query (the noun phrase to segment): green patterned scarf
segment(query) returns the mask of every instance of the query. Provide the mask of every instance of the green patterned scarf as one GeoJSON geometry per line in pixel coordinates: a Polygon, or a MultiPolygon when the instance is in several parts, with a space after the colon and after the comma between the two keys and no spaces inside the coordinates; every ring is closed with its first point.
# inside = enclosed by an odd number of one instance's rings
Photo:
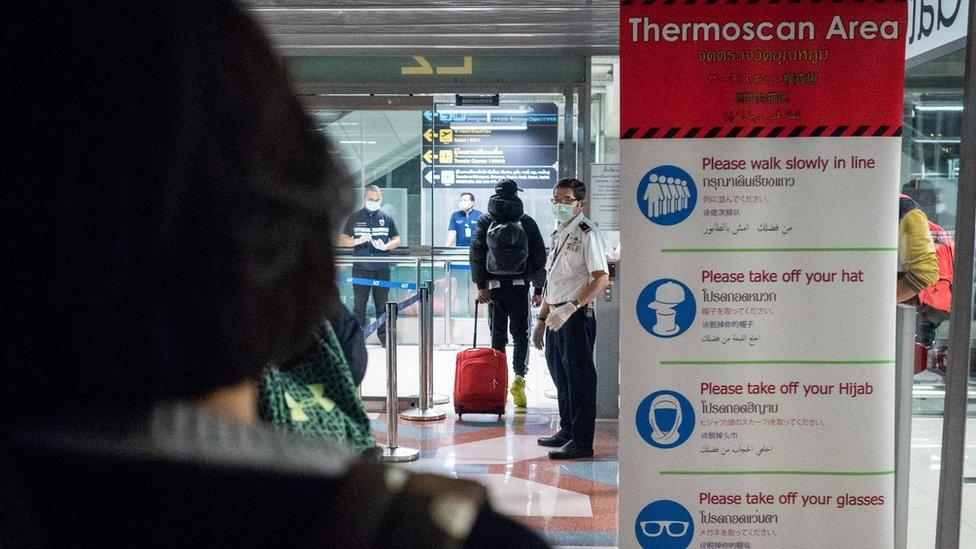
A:
{"type": "Polygon", "coordinates": [[[259,412],[261,417],[278,428],[314,437],[327,437],[346,445],[358,455],[376,446],[371,427],[361,399],[357,393],[349,367],[341,347],[331,325],[326,321],[324,329],[315,331],[315,346],[312,352],[284,372],[276,367],[269,368],[262,379],[259,396],[259,412]]]}

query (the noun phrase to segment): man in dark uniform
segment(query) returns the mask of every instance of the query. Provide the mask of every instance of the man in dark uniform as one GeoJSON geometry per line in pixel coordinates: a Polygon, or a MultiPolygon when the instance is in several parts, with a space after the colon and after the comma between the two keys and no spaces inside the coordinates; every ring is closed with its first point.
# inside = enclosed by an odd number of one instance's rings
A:
{"type": "MultiPolygon", "coordinates": [[[[354,256],[381,257],[390,256],[390,251],[400,246],[400,237],[395,223],[392,217],[380,209],[382,198],[381,190],[376,185],[370,185],[365,188],[364,199],[364,207],[351,214],[340,238],[340,245],[347,247],[354,247],[354,256]]],[[[360,325],[366,326],[366,310],[370,293],[372,292],[375,316],[381,315],[389,296],[389,288],[354,284],[354,314],[360,325]]],[[[353,264],[352,277],[357,278],[384,281],[390,280],[390,263],[363,262],[353,264]]],[[[385,331],[379,330],[377,334],[381,342],[385,346],[385,331]]]]}
{"type": "Polygon", "coordinates": [[[557,448],[548,453],[551,459],[571,459],[592,456],[596,413],[596,373],[593,355],[596,332],[596,322],[592,302],[609,283],[608,270],[602,235],[583,214],[586,195],[586,185],[576,179],[569,178],[558,181],[553,190],[553,213],[560,226],[552,234],[547,265],[547,282],[542,306],[533,334],[533,344],[542,350],[544,336],[548,368],[557,388],[560,423],[558,433],[537,440],[541,446],[557,448]]]}

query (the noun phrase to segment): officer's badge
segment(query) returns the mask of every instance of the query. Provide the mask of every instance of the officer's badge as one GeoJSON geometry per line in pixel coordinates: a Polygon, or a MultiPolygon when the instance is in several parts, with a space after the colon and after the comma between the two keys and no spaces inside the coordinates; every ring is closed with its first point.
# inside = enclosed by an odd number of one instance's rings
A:
{"type": "Polygon", "coordinates": [[[577,237],[573,237],[569,243],[566,246],[569,251],[576,252],[581,252],[581,240],[577,237]]]}
{"type": "Polygon", "coordinates": [[[385,224],[385,219],[382,219],[382,217],[379,221],[379,225],[382,226],[386,225],[385,224]]]}

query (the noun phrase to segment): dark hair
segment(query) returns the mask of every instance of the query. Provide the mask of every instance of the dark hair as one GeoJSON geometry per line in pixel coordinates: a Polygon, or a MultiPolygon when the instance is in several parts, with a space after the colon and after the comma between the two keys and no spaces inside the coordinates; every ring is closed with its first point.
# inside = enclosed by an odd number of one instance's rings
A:
{"type": "Polygon", "coordinates": [[[66,407],[146,404],[160,399],[193,397],[258,377],[263,367],[302,349],[311,330],[338,300],[333,244],[356,191],[344,183],[324,137],[318,133],[291,89],[284,70],[258,27],[231,2],[206,0],[126,10],[95,6],[6,23],[18,30],[15,48],[21,48],[12,99],[3,106],[18,115],[9,131],[21,137],[17,172],[27,178],[9,183],[14,243],[9,260],[18,268],[13,283],[5,287],[19,298],[8,314],[13,345],[5,345],[0,419],[16,419],[32,413],[58,414],[66,407]],[[52,62],[30,65],[39,56],[52,62]]]}
{"type": "Polygon", "coordinates": [[[475,201],[475,197],[472,193],[468,192],[464,192],[460,194],[460,198],[464,198],[466,196],[470,197],[471,201],[473,202],[475,201]]]}
{"type": "Polygon", "coordinates": [[[933,208],[939,201],[940,192],[933,182],[927,179],[921,178],[914,178],[902,186],[902,193],[908,196],[924,209],[929,208],[933,208]]]}
{"type": "Polygon", "coordinates": [[[913,178],[904,184],[901,191],[918,190],[923,189],[927,190],[936,188],[934,184],[930,180],[923,178],[913,178]]]}
{"type": "Polygon", "coordinates": [[[565,188],[572,189],[574,198],[576,200],[584,200],[586,197],[586,185],[580,180],[573,178],[563,178],[558,181],[553,188],[565,188]]]}

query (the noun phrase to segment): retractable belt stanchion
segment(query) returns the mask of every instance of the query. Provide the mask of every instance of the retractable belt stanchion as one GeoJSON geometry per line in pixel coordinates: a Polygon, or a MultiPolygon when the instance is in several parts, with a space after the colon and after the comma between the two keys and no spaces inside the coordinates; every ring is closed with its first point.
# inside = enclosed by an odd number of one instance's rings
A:
{"type": "Polygon", "coordinates": [[[387,395],[388,435],[387,444],[383,449],[382,460],[389,462],[404,462],[417,460],[419,456],[419,450],[410,448],[399,447],[397,441],[398,414],[397,373],[397,330],[396,330],[398,307],[397,302],[388,302],[386,306],[387,318],[386,330],[387,340],[387,395]]]}
{"type": "MultiPolygon", "coordinates": [[[[429,363],[427,371],[427,389],[429,402],[433,405],[443,405],[449,403],[449,397],[445,395],[439,394],[434,392],[434,377],[433,373],[434,353],[434,288],[433,283],[430,283],[430,295],[427,320],[428,324],[426,348],[429,363]]],[[[450,308],[448,301],[444,307],[447,312],[450,308]]],[[[444,320],[447,321],[447,316],[444,320]]]]}
{"type": "Polygon", "coordinates": [[[428,281],[420,290],[420,323],[419,352],[420,361],[419,374],[419,406],[401,413],[402,418],[414,421],[430,421],[444,419],[446,416],[446,412],[431,407],[432,363],[432,319],[433,311],[431,295],[432,284],[428,281]]]}
{"type": "Polygon", "coordinates": [[[427,332],[428,336],[427,341],[427,355],[429,366],[427,370],[428,390],[428,398],[432,405],[441,405],[449,403],[449,399],[446,395],[442,395],[434,392],[434,288],[434,284],[429,281],[430,288],[428,306],[428,314],[427,318],[428,328],[427,332]]]}
{"type": "Polygon", "coordinates": [[[444,342],[439,348],[443,350],[457,350],[459,347],[453,343],[453,313],[452,309],[453,301],[453,268],[451,260],[446,260],[444,264],[445,298],[444,315],[444,342]]]}

